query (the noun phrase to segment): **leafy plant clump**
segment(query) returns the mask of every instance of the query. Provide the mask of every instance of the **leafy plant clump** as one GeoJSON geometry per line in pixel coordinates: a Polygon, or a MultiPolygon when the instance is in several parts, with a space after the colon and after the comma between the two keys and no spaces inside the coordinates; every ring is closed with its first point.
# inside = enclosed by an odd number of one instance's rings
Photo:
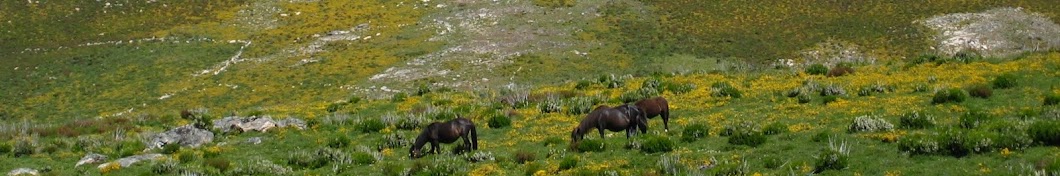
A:
{"type": "Polygon", "coordinates": [[[507,115],[499,114],[494,114],[488,121],[488,126],[491,128],[502,128],[507,127],[511,125],[511,120],[507,115]]]}
{"type": "Polygon", "coordinates": [[[700,124],[696,123],[685,127],[682,132],[681,141],[686,142],[692,142],[699,139],[707,136],[709,131],[709,127],[703,124],[700,124]]]}
{"type": "Polygon", "coordinates": [[[386,127],[386,123],[385,125],[380,119],[376,118],[368,118],[361,121],[358,125],[358,129],[363,133],[372,133],[380,131],[386,127]]]}
{"type": "Polygon", "coordinates": [[[597,139],[586,139],[579,141],[576,145],[576,147],[577,151],[582,152],[599,152],[604,151],[605,147],[605,143],[603,140],[597,139]]]}
{"type": "Polygon", "coordinates": [[[1043,101],[1043,105],[1048,106],[1060,104],[1060,93],[1052,93],[1054,94],[1049,94],[1044,97],[1043,101]]]}
{"type": "Polygon", "coordinates": [[[763,129],[763,133],[767,135],[773,135],[780,134],[784,133],[788,131],[787,126],[781,123],[771,123],[773,124],[768,125],[763,129]]]}
{"type": "Polygon", "coordinates": [[[959,117],[959,126],[963,128],[969,129],[973,129],[983,125],[990,121],[996,119],[992,115],[981,110],[971,110],[959,117]]]}
{"type": "Polygon", "coordinates": [[[517,151],[514,155],[514,159],[513,161],[518,164],[524,164],[528,162],[532,162],[532,161],[536,160],[536,155],[533,153],[525,151],[517,151]]]}
{"type": "Polygon", "coordinates": [[[859,116],[854,119],[854,121],[848,129],[848,132],[852,133],[865,132],[870,132],[889,131],[893,129],[894,125],[881,118],[877,116],[863,115],[864,116],[859,116]]]}
{"type": "Polygon", "coordinates": [[[559,169],[562,170],[566,170],[574,168],[578,165],[579,161],[577,157],[572,155],[563,158],[559,165],[559,169]]]}
{"type": "Polygon", "coordinates": [[[734,145],[744,145],[754,147],[756,147],[766,142],[766,138],[765,134],[759,131],[751,129],[738,129],[732,133],[727,142],[734,145]]]}
{"type": "Polygon", "coordinates": [[[834,142],[830,142],[829,147],[821,152],[816,158],[814,173],[820,173],[827,170],[840,170],[844,169],[848,166],[849,160],[849,149],[844,141],[838,144],[834,142]]]}
{"type": "Polygon", "coordinates": [[[932,115],[923,114],[919,112],[913,112],[911,113],[906,113],[900,117],[900,122],[899,126],[904,129],[921,129],[930,128],[935,126],[935,119],[932,115]]]}
{"type": "Polygon", "coordinates": [[[851,64],[843,62],[842,63],[838,63],[835,67],[829,70],[827,76],[830,77],[837,77],[846,75],[854,73],[854,70],[851,64]]]}
{"type": "Polygon", "coordinates": [[[1004,89],[1011,88],[1017,86],[1017,78],[1015,74],[1002,74],[997,76],[991,81],[991,85],[996,89],[1004,89]]]}
{"type": "Polygon", "coordinates": [[[713,84],[712,83],[711,89],[712,87],[712,96],[718,97],[722,97],[741,98],[742,94],[740,90],[730,85],[729,83],[725,82],[718,82],[713,84]]]}
{"type": "Polygon", "coordinates": [[[935,154],[939,152],[942,148],[941,144],[936,140],[937,136],[920,133],[916,133],[907,135],[899,139],[897,143],[898,145],[899,151],[905,152],[914,155],[926,155],[935,154]]]}
{"type": "Polygon", "coordinates": [[[1033,138],[1034,142],[1044,145],[1056,146],[1060,146],[1060,121],[1056,120],[1042,120],[1033,123],[1030,127],[1028,127],[1027,133],[1033,138]]]}
{"type": "Polygon", "coordinates": [[[645,141],[640,148],[642,152],[649,153],[653,153],[668,152],[672,151],[675,145],[673,141],[666,137],[654,135],[647,136],[645,141]]]}
{"type": "Polygon", "coordinates": [[[967,90],[972,97],[974,97],[986,99],[992,96],[993,92],[993,89],[989,86],[982,84],[979,84],[968,87],[967,90]]]}
{"type": "Polygon", "coordinates": [[[354,164],[361,165],[368,165],[376,163],[376,158],[370,154],[366,152],[354,152],[350,155],[354,164]]]}
{"type": "Polygon", "coordinates": [[[822,64],[816,63],[818,64],[813,64],[806,68],[805,72],[808,74],[813,75],[823,75],[829,72],[829,71],[828,67],[822,64]]]}
{"type": "Polygon", "coordinates": [[[963,102],[968,98],[969,94],[965,91],[961,89],[955,88],[945,90],[941,90],[935,93],[932,99],[932,104],[940,104],[952,102],[957,103],[963,102]]]}

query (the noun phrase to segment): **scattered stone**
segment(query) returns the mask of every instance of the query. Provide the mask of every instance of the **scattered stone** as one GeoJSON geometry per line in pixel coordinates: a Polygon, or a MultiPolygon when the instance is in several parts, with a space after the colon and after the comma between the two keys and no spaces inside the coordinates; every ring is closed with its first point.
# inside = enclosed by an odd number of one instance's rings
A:
{"type": "Polygon", "coordinates": [[[161,148],[167,144],[178,144],[185,147],[191,147],[193,148],[198,147],[204,144],[212,142],[214,135],[213,133],[207,130],[195,128],[193,125],[186,125],[184,126],[172,129],[166,132],[155,135],[151,139],[147,144],[149,148],[161,148]]]}
{"type": "Polygon", "coordinates": [[[253,138],[249,138],[246,142],[247,143],[256,145],[261,143],[262,142],[262,138],[260,137],[251,137],[253,138]]]}
{"type": "Polygon", "coordinates": [[[123,168],[127,167],[132,166],[132,165],[141,161],[152,160],[157,160],[162,159],[165,155],[154,153],[150,154],[135,155],[123,158],[117,160],[113,162],[110,162],[98,165],[97,168],[102,169],[106,167],[111,164],[116,164],[121,165],[119,166],[123,168]]]}
{"type": "Polygon", "coordinates": [[[86,164],[93,164],[103,162],[108,159],[107,158],[107,157],[103,155],[94,153],[90,153],[80,159],[75,165],[75,167],[86,164]]]}
{"type": "Polygon", "coordinates": [[[7,176],[15,176],[32,175],[34,176],[39,175],[39,171],[34,169],[24,168],[18,168],[8,172],[7,176]]]}
{"type": "Polygon", "coordinates": [[[289,118],[283,119],[277,122],[277,127],[282,127],[280,128],[287,127],[294,127],[300,130],[304,130],[307,126],[306,127],[306,122],[300,119],[291,117],[293,118],[289,118]]]}

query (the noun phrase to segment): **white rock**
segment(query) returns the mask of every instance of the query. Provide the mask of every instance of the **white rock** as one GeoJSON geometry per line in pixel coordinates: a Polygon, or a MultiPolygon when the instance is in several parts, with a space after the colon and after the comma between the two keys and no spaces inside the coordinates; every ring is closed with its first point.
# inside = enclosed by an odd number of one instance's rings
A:
{"type": "Polygon", "coordinates": [[[34,169],[24,168],[18,168],[8,172],[8,174],[6,175],[11,176],[30,175],[39,175],[39,173],[38,171],[34,169]]]}
{"type": "Polygon", "coordinates": [[[86,164],[93,164],[102,162],[108,159],[107,158],[107,157],[103,155],[94,153],[90,153],[80,159],[75,165],[75,167],[86,164]]]}

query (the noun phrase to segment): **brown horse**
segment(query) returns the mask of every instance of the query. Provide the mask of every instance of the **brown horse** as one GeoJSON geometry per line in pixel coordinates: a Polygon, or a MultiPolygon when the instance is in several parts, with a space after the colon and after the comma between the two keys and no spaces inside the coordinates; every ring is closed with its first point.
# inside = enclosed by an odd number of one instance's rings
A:
{"type": "Polygon", "coordinates": [[[651,98],[642,100],[635,103],[636,107],[639,107],[642,113],[644,113],[643,117],[649,118],[653,118],[661,115],[664,125],[664,129],[668,132],[669,109],[667,100],[662,97],[655,97],[651,98]]]}
{"type": "Polygon", "coordinates": [[[613,108],[602,105],[596,108],[587,115],[571,133],[571,144],[576,146],[579,141],[583,139],[584,135],[588,133],[593,129],[597,129],[602,139],[603,138],[605,129],[615,132],[625,130],[627,139],[635,132],[637,126],[640,124],[637,119],[637,114],[640,114],[639,109],[633,105],[629,105],[624,108],[613,108]]]}
{"type": "Polygon", "coordinates": [[[431,145],[431,150],[427,153],[438,153],[439,143],[452,143],[463,137],[464,145],[460,150],[478,150],[478,145],[477,134],[475,126],[471,120],[460,117],[446,122],[436,122],[432,123],[425,128],[417,138],[410,149],[410,158],[415,159],[423,156],[426,154],[421,154],[421,150],[428,141],[431,145]]]}

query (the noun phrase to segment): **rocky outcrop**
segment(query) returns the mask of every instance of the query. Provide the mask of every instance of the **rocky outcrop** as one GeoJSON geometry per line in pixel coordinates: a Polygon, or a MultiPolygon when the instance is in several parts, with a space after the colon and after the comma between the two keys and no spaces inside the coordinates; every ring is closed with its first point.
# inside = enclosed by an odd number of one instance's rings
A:
{"type": "Polygon", "coordinates": [[[293,127],[301,130],[306,128],[305,122],[296,118],[288,118],[277,121],[268,116],[256,116],[246,117],[231,116],[213,121],[213,128],[218,129],[225,133],[230,132],[242,132],[253,131],[266,132],[270,129],[275,128],[293,127]]]}
{"type": "Polygon", "coordinates": [[[148,148],[160,148],[168,144],[178,144],[185,147],[197,147],[212,142],[214,137],[213,133],[207,130],[197,128],[192,125],[185,125],[153,136],[147,143],[148,148]]]}
{"type": "Polygon", "coordinates": [[[107,157],[103,155],[94,153],[90,153],[80,159],[75,165],[75,167],[77,167],[86,164],[93,164],[103,162],[107,160],[107,157]]]}
{"type": "Polygon", "coordinates": [[[1017,55],[1024,52],[1035,51],[1047,51],[1051,49],[1060,47],[1060,26],[1053,22],[1043,15],[1025,11],[1021,8],[999,8],[977,13],[960,13],[941,15],[917,22],[934,31],[934,38],[937,43],[934,48],[941,54],[952,56],[960,52],[974,52],[989,57],[1005,57],[1017,55]]]}

